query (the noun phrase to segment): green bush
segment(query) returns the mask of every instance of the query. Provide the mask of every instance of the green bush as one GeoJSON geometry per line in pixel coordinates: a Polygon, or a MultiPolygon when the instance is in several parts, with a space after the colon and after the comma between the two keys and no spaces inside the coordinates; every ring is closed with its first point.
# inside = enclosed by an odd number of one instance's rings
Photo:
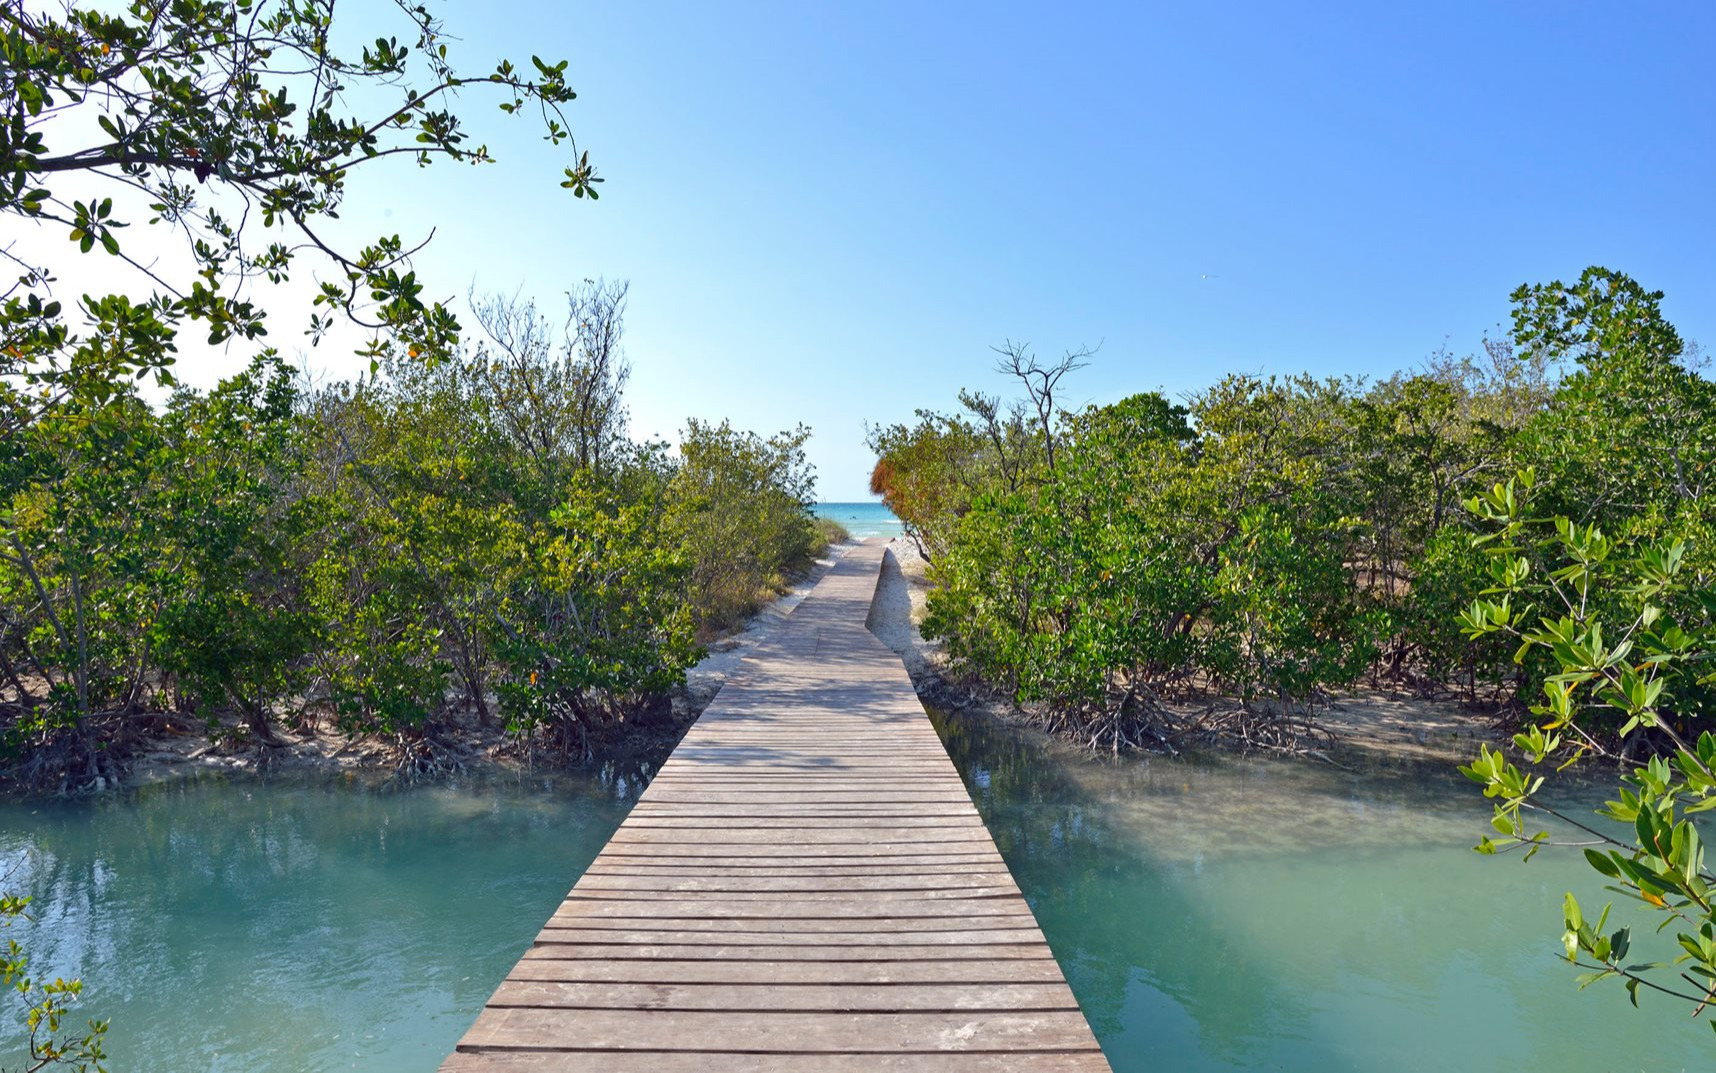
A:
{"type": "MultiPolygon", "coordinates": [[[[695,628],[737,621],[822,549],[806,506],[813,488],[803,428],[771,438],[693,421],[678,454],[625,437],[615,324],[604,329],[601,362],[583,337],[558,347],[515,308],[504,346],[430,364],[383,362],[376,375],[303,395],[271,356],[207,393],[179,390],[158,413],[129,392],[57,401],[0,451],[0,716],[22,778],[37,789],[71,789],[120,774],[124,751],[147,712],[167,704],[197,713],[218,730],[235,714],[250,741],[280,745],[276,721],[310,704],[328,704],[345,731],[382,736],[413,757],[429,756],[452,716],[469,711],[482,723],[506,725],[531,756],[586,757],[622,724],[654,709],[697,657],[695,628]]],[[[582,306],[618,316],[620,288],[582,306]]]]}
{"type": "Polygon", "coordinates": [[[803,451],[810,429],[802,427],[767,438],[734,429],[725,421],[717,425],[691,420],[681,435],[679,464],[668,486],[672,528],[690,563],[690,600],[698,625],[707,633],[732,627],[780,591],[790,574],[807,566],[819,549],[809,505],[813,502],[814,478],[803,451]]]}
{"type": "MultiPolygon", "coordinates": [[[[1497,581],[1461,505],[1492,474],[1533,465],[1542,508],[1626,540],[1678,540],[1695,575],[1716,573],[1716,500],[1705,489],[1716,476],[1716,387],[1698,373],[1652,294],[1620,274],[1592,268],[1576,283],[1519,288],[1512,337],[1487,343],[1482,359],[1434,358],[1425,370],[1376,382],[1228,376],[1179,407],[1147,394],[1078,413],[1054,411],[1040,380],[1021,376],[1030,397],[1010,407],[965,391],[955,414],[920,411],[916,422],[872,430],[876,485],[930,554],[934,581],[925,631],[944,640],[955,667],[1048,707],[1054,725],[1092,741],[1155,740],[1151,720],[1163,695],[1196,687],[1287,714],[1368,674],[1433,693],[1453,687],[1470,697],[1505,702],[1534,692],[1555,670],[1539,651],[1518,659],[1501,638],[1463,636],[1456,617],[1497,581]]],[[[1703,612],[1676,590],[1661,597],[1678,617],[1703,612]]],[[[1617,613],[1592,594],[1593,613],[1617,613]]]]}
{"type": "Polygon", "coordinates": [[[812,555],[819,555],[832,546],[851,542],[853,538],[850,532],[838,521],[820,516],[812,516],[811,521],[814,532],[812,555]]]}

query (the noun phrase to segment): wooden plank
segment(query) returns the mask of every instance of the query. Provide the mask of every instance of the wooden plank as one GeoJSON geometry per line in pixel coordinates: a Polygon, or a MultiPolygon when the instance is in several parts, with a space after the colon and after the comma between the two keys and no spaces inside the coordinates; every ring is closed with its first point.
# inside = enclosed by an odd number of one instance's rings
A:
{"type": "Polygon", "coordinates": [[[895,943],[756,944],[738,943],[596,943],[581,939],[575,942],[557,943],[543,937],[552,934],[546,930],[520,960],[626,959],[798,961],[999,961],[1052,957],[1046,942],[969,944],[956,946],[895,943]]]}
{"type": "Polygon", "coordinates": [[[728,920],[800,920],[926,919],[961,920],[1019,915],[1030,910],[1016,889],[1004,897],[973,899],[939,899],[860,897],[808,899],[790,895],[764,896],[706,895],[690,898],[644,900],[627,896],[580,895],[575,887],[550,919],[601,919],[621,917],[728,920]]]}
{"type": "MultiPolygon", "coordinates": [[[[689,896],[716,898],[726,901],[764,901],[777,906],[783,897],[813,906],[829,901],[846,901],[852,894],[842,888],[816,892],[811,889],[794,889],[790,891],[699,891],[695,894],[684,891],[607,891],[603,889],[582,889],[582,881],[566,897],[567,901],[625,898],[632,901],[682,901],[689,896]]],[[[870,896],[881,903],[909,898],[924,901],[984,901],[993,898],[1016,898],[1020,890],[1010,882],[977,888],[939,889],[912,889],[908,891],[870,891],[870,896]]]]}
{"type": "Polygon", "coordinates": [[[546,927],[535,940],[537,946],[591,945],[596,946],[646,946],[787,947],[791,946],[848,947],[938,947],[946,956],[948,947],[960,947],[954,953],[962,955],[977,945],[994,946],[1026,944],[1043,947],[1041,935],[1033,925],[1011,928],[909,931],[800,932],[750,931],[715,932],[703,929],[682,930],[669,927],[633,930],[546,927]]]}
{"type": "Polygon", "coordinates": [[[928,852],[938,847],[921,847],[922,852],[882,853],[804,857],[789,853],[752,855],[744,846],[731,853],[689,855],[677,852],[681,847],[669,846],[656,851],[628,853],[604,853],[591,867],[597,870],[604,868],[661,867],[682,869],[759,868],[789,868],[838,874],[851,870],[915,867],[955,868],[963,865],[1004,866],[1003,860],[996,851],[973,848],[967,851],[928,852]]]}
{"type": "Polygon", "coordinates": [[[493,1052],[457,1053],[442,1066],[443,1073],[673,1073],[927,1073],[1108,1073],[1109,1067],[1099,1052],[1002,1054],[949,1052],[930,1055],[829,1054],[761,1055],[751,1052],[579,1052],[571,1065],[567,1053],[493,1052]]]}
{"type": "Polygon", "coordinates": [[[783,814],[791,814],[794,810],[843,812],[861,814],[868,810],[912,816],[924,813],[952,812],[964,815],[973,808],[968,797],[945,792],[936,795],[937,800],[923,800],[921,791],[899,789],[893,786],[866,788],[844,784],[818,789],[802,787],[775,789],[736,786],[730,789],[701,792],[684,790],[648,798],[640,815],[669,812],[738,813],[756,812],[761,809],[778,809],[783,814]],[[699,798],[717,794],[729,800],[705,801],[699,798]]]}
{"type": "Polygon", "coordinates": [[[975,834],[979,840],[992,841],[979,817],[965,813],[961,807],[952,803],[912,803],[909,815],[864,815],[830,810],[829,805],[803,801],[779,810],[768,810],[767,802],[754,800],[743,802],[711,803],[679,803],[626,820],[616,833],[663,826],[663,822],[685,821],[685,826],[699,826],[714,829],[744,829],[759,825],[751,821],[800,821],[809,819],[821,822],[789,824],[809,829],[880,828],[907,839],[921,828],[960,826],[975,834]],[[747,814],[721,815],[742,809],[747,814]],[[716,821],[699,824],[699,820],[716,821]]]}
{"type": "MultiPolygon", "coordinates": [[[[690,777],[676,779],[668,786],[656,781],[650,785],[660,788],[644,803],[648,809],[673,802],[676,795],[699,795],[707,793],[786,794],[853,795],[862,799],[845,803],[860,806],[875,804],[874,798],[902,793],[915,795],[925,792],[926,783],[935,790],[938,796],[954,797],[953,787],[937,775],[927,774],[908,778],[896,774],[860,777],[843,774],[800,780],[787,780],[763,777],[752,779],[701,780],[690,777]]],[[[791,804],[790,798],[769,797],[769,804],[791,804]]],[[[970,804],[962,790],[957,803],[970,804]]]]}
{"type": "Polygon", "coordinates": [[[1072,992],[1062,983],[809,985],[803,984],[654,984],[504,980],[489,1004],[495,1007],[590,1009],[739,1010],[787,1012],[882,1012],[984,1010],[1078,1010],[1072,992]]]}
{"type": "MultiPolygon", "coordinates": [[[[815,830],[880,829],[900,834],[902,816],[787,816],[762,814],[734,816],[648,814],[629,818],[622,829],[657,829],[666,827],[692,829],[745,830],[772,829],[815,830]]],[[[988,833],[981,820],[975,815],[916,816],[909,829],[913,831],[931,828],[951,828],[988,833]]]]}
{"type": "MultiPolygon", "coordinates": [[[[906,795],[880,794],[832,794],[821,797],[808,793],[794,794],[792,799],[775,798],[764,792],[737,792],[717,795],[700,795],[696,798],[671,798],[654,801],[649,811],[641,814],[638,819],[709,816],[720,817],[727,813],[758,815],[766,810],[777,816],[809,815],[833,819],[864,818],[865,812],[851,809],[855,805],[887,818],[913,820],[919,817],[929,821],[944,817],[977,820],[976,816],[966,812],[968,801],[942,800],[913,800],[906,795]],[[719,797],[725,800],[704,800],[703,796],[719,797]]],[[[916,823],[894,824],[896,829],[906,832],[915,827],[916,823]]]]}
{"type": "Polygon", "coordinates": [[[954,821],[969,827],[984,828],[980,816],[963,804],[952,802],[883,802],[854,808],[850,802],[790,802],[771,807],[768,800],[752,800],[715,803],[691,802],[663,802],[655,804],[650,810],[628,817],[622,826],[659,825],[663,822],[710,820],[705,826],[726,827],[756,826],[756,821],[817,821],[809,824],[797,822],[793,825],[809,827],[882,826],[906,833],[919,826],[944,826],[954,821]]]}
{"type": "Polygon", "coordinates": [[[871,843],[816,845],[786,843],[775,845],[713,845],[696,842],[676,843],[642,842],[626,846],[609,845],[600,856],[617,858],[672,857],[681,859],[710,858],[768,860],[773,859],[824,862],[944,856],[957,858],[998,852],[992,844],[976,842],[899,845],[871,843]]]}
{"type": "MultiPolygon", "coordinates": [[[[621,930],[659,928],[704,931],[717,934],[733,934],[758,932],[813,934],[835,932],[944,932],[958,929],[944,917],[884,917],[863,919],[837,918],[757,919],[738,921],[723,919],[640,917],[607,917],[594,919],[556,916],[550,919],[546,929],[576,928],[594,930],[621,930]]],[[[967,925],[972,928],[987,929],[1035,927],[1035,920],[1028,912],[1001,916],[988,916],[975,919],[967,925]]]]}
{"type": "Polygon", "coordinates": [[[980,826],[973,828],[914,827],[905,829],[895,826],[881,829],[831,828],[806,831],[776,831],[753,829],[666,830],[654,828],[622,826],[611,839],[611,844],[651,844],[690,842],[701,845],[732,844],[758,845],[777,844],[799,847],[804,845],[875,844],[894,846],[944,842],[959,842],[987,845],[993,844],[986,831],[980,826]]]}
{"type": "Polygon", "coordinates": [[[828,877],[793,875],[752,876],[722,876],[702,875],[680,876],[640,876],[587,872],[577,885],[579,891],[586,894],[597,891],[634,892],[667,892],[835,894],[843,895],[859,891],[925,892],[965,891],[977,889],[993,890],[1011,880],[1005,872],[971,873],[954,871],[943,874],[869,875],[828,877]]]}
{"type": "Polygon", "coordinates": [[[786,961],[774,959],[724,960],[705,959],[575,960],[527,956],[516,965],[507,979],[564,982],[604,982],[750,984],[774,986],[933,983],[942,984],[1063,983],[1059,967],[1049,955],[998,960],[935,959],[850,961],[786,961]]]}
{"type": "Polygon", "coordinates": [[[940,863],[909,865],[881,863],[822,866],[793,863],[734,865],[711,863],[705,858],[698,864],[679,864],[603,862],[588,869],[586,875],[619,876],[798,876],[827,878],[845,876],[858,877],[867,875],[892,876],[958,874],[1006,874],[1005,864],[980,858],[975,863],[959,864],[940,863]]]}
{"type": "Polygon", "coordinates": [[[568,1039],[576,1039],[580,1050],[743,1051],[754,1053],[866,1054],[910,1052],[971,1051],[991,1052],[1095,1050],[1095,1043],[1078,1011],[1056,1010],[1036,1012],[747,1013],[741,1017],[717,1011],[508,1009],[486,1008],[460,1046],[465,1049],[560,1050],[568,1039]]]}

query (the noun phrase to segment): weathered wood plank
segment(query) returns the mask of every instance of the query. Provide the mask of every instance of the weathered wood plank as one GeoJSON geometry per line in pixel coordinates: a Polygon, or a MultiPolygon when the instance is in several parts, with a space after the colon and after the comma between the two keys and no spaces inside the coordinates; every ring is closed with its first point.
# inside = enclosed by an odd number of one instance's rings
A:
{"type": "Polygon", "coordinates": [[[714,1011],[646,1010],[560,1010],[488,1007],[459,1046],[464,1049],[559,1050],[574,1039],[582,1050],[749,1051],[753,1053],[869,1054],[909,1052],[965,1051],[1010,1052],[1095,1050],[1095,1043],[1078,1011],[1054,1010],[1037,1012],[749,1013],[741,1017],[714,1011]]]}
{"type": "Polygon", "coordinates": [[[621,826],[610,841],[617,845],[689,842],[702,845],[729,844],[759,845],[782,844],[796,847],[805,845],[878,844],[894,846],[944,842],[959,842],[987,845],[994,844],[983,828],[914,827],[902,829],[898,826],[880,829],[842,828],[815,829],[807,831],[773,831],[762,829],[665,830],[656,828],[621,826]]]}
{"type": "Polygon", "coordinates": [[[1052,956],[1045,942],[948,945],[909,945],[900,943],[793,945],[778,944],[710,943],[594,943],[584,940],[560,944],[544,938],[552,933],[544,930],[533,947],[523,955],[524,959],[578,960],[583,959],[630,959],[812,961],[1007,960],[1017,958],[1042,958],[1052,956]]]}
{"type": "MultiPolygon", "coordinates": [[[[567,901],[615,900],[680,902],[688,897],[717,898],[730,902],[754,902],[778,905],[784,897],[813,909],[826,903],[846,902],[852,893],[845,890],[825,890],[797,889],[790,891],[732,891],[687,893],[666,890],[617,892],[599,889],[584,889],[581,882],[569,895],[567,901]]],[[[905,899],[962,903],[949,909],[949,913],[964,913],[967,903],[1012,898],[1019,896],[1018,888],[1010,882],[1003,884],[998,880],[991,886],[953,889],[925,889],[899,892],[883,891],[866,892],[876,905],[895,903],[905,899]]]]}
{"type": "Polygon", "coordinates": [[[979,929],[1035,927],[1035,919],[1028,912],[1000,916],[988,916],[952,923],[944,916],[861,918],[761,918],[744,920],[646,917],[605,917],[596,919],[557,915],[550,918],[547,929],[568,928],[621,930],[659,928],[704,931],[717,934],[736,934],[748,932],[769,932],[811,934],[833,932],[944,932],[958,929],[960,924],[979,929]]]}
{"type": "Polygon", "coordinates": [[[854,805],[842,802],[823,802],[816,805],[786,805],[767,802],[749,802],[738,805],[672,805],[660,803],[626,817],[626,821],[660,821],[664,819],[745,819],[749,817],[780,817],[784,819],[914,819],[972,819],[979,813],[968,803],[951,802],[933,806],[916,803],[905,805],[854,805]]]}
{"type": "Polygon", "coordinates": [[[550,919],[600,919],[626,917],[727,920],[796,920],[801,919],[858,920],[926,919],[961,920],[1019,915],[1030,910],[1016,889],[1004,897],[973,899],[940,899],[861,897],[806,899],[789,895],[762,896],[704,895],[693,898],[638,899],[627,896],[580,895],[575,887],[550,919]]]}
{"type": "Polygon", "coordinates": [[[616,982],[790,985],[821,984],[971,983],[1062,982],[1061,970],[1050,956],[998,960],[816,961],[672,959],[622,960],[574,960],[527,956],[516,965],[507,979],[565,982],[616,982]]]}
{"type": "Polygon", "coordinates": [[[936,847],[923,847],[925,852],[897,853],[872,853],[860,855],[824,855],[805,857],[787,853],[753,855],[743,847],[736,853],[687,855],[676,851],[681,847],[667,846],[658,852],[604,853],[597,862],[602,868],[667,867],[683,869],[754,868],[789,868],[811,870],[830,870],[830,874],[840,874],[844,870],[884,869],[891,867],[924,867],[951,868],[963,865],[1005,866],[998,853],[976,849],[968,851],[927,852],[936,847]]]}
{"type": "Polygon", "coordinates": [[[1011,880],[1005,872],[969,873],[951,871],[944,874],[873,875],[826,877],[794,875],[776,876],[639,876],[589,872],[579,881],[577,889],[585,893],[600,891],[633,892],[665,892],[846,894],[858,891],[935,892],[982,889],[991,890],[1011,880]]]}
{"type": "Polygon", "coordinates": [[[800,876],[829,877],[878,875],[885,876],[959,874],[1005,874],[1005,866],[1000,862],[985,860],[965,864],[941,862],[915,865],[879,864],[820,866],[792,863],[768,865],[744,865],[710,864],[705,857],[698,865],[678,864],[604,862],[587,870],[586,874],[609,876],[800,876]]]}
{"type": "Polygon", "coordinates": [[[851,985],[761,984],[684,984],[568,983],[510,980],[503,982],[489,1003],[498,1008],[636,1009],[804,1012],[945,1012],[961,1010],[1078,1010],[1071,991],[1062,983],[851,985]]]}
{"type": "MultiPolygon", "coordinates": [[[[706,816],[698,814],[679,815],[655,813],[628,818],[622,830],[669,828],[735,830],[782,829],[837,831],[851,829],[880,829],[899,834],[903,816],[786,816],[776,815],[706,816]]],[[[932,828],[988,832],[977,815],[914,816],[910,827],[913,831],[932,828]]]]}
{"type": "Polygon", "coordinates": [[[619,929],[598,929],[551,926],[541,931],[535,941],[538,946],[577,944],[604,945],[825,946],[959,946],[961,954],[976,945],[1007,945],[1026,943],[1042,946],[1041,934],[1033,924],[1009,927],[921,930],[881,930],[801,932],[769,930],[734,930],[718,931],[698,928],[684,929],[664,925],[651,928],[619,929]]]}
{"type": "Polygon", "coordinates": [[[767,803],[819,805],[826,804],[961,804],[969,801],[964,789],[928,790],[902,788],[886,790],[800,789],[771,790],[765,787],[727,790],[669,790],[649,798],[654,804],[695,805],[755,804],[767,803]]]}
{"type": "Polygon", "coordinates": [[[879,843],[819,845],[708,845],[700,843],[640,843],[629,846],[615,846],[611,842],[601,855],[626,858],[641,857],[783,859],[796,859],[821,862],[933,856],[958,857],[997,852],[992,843],[931,843],[908,846],[879,843]]]}
{"type": "Polygon", "coordinates": [[[1099,1052],[1006,1054],[945,1052],[936,1054],[859,1054],[763,1055],[745,1051],[713,1052],[579,1052],[569,1061],[569,1053],[491,1052],[454,1054],[442,1068],[443,1073],[1108,1073],[1109,1067],[1099,1052]]]}
{"type": "Polygon", "coordinates": [[[1034,982],[1063,982],[1059,967],[1049,955],[1040,957],[997,960],[817,961],[672,959],[620,960],[574,960],[527,956],[517,964],[507,979],[564,982],[604,982],[752,984],[776,986],[817,984],[840,985],[919,983],[965,983],[988,984],[1034,982]]]}

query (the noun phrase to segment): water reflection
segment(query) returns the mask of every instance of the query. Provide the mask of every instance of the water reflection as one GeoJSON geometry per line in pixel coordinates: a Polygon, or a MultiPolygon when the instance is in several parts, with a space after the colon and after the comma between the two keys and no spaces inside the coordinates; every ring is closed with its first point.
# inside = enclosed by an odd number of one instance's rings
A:
{"type": "MultiPolygon", "coordinates": [[[[1392,762],[1353,772],[1327,765],[1256,758],[1093,760],[1015,728],[937,713],[937,727],[1034,909],[1116,1070],[1444,1071],[1449,1069],[1672,1070],[1707,1067],[1709,1030],[1665,1002],[1632,1011],[1618,989],[1576,992],[1571,971],[1553,959],[1561,894],[1569,888],[1602,905],[1601,883],[1575,858],[1541,856],[1530,864],[1478,857],[1468,849],[1484,827],[1488,807],[1463,778],[1447,766],[1392,762]]],[[[1594,786],[1571,791],[1568,802],[1588,807],[1600,799],[1594,786]]]]}

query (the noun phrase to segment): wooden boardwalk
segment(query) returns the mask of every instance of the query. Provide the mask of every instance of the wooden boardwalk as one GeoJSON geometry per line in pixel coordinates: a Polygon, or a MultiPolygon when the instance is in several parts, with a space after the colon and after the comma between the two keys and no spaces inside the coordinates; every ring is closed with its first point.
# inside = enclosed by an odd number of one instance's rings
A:
{"type": "Polygon", "coordinates": [[[872,541],[848,553],[718,694],[444,1064],[442,1073],[812,1073],[1049,1073],[1105,1073],[1109,1068],[1037,926],[914,692],[901,661],[864,628],[884,550],[872,541]]]}

